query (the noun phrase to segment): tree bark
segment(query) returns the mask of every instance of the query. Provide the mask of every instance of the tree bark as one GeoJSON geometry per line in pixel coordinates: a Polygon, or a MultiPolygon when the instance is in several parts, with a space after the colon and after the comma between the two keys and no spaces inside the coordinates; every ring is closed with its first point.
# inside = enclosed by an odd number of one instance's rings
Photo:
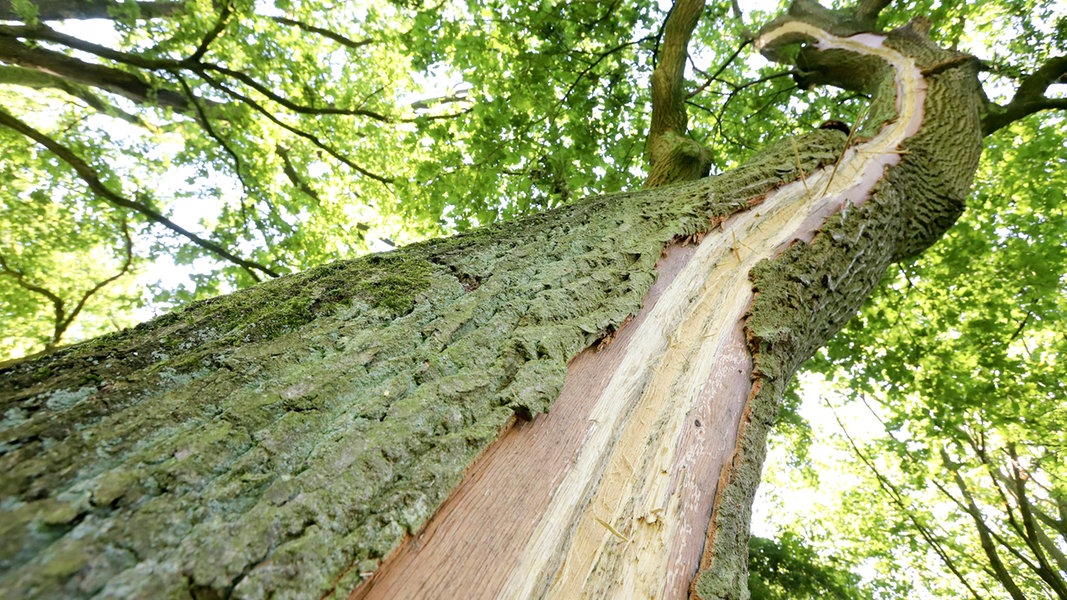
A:
{"type": "Polygon", "coordinates": [[[799,55],[834,84],[878,92],[856,145],[838,131],[822,130],[775,144],[740,169],[715,178],[621,195],[590,198],[548,213],[289,276],[195,305],[126,331],[0,369],[2,535],[0,591],[11,597],[163,596],[248,597],[368,596],[389,588],[391,565],[434,544],[453,549],[436,568],[403,567],[400,578],[426,598],[461,585],[485,595],[607,594],[639,589],[667,597],[723,598],[744,598],[749,513],[776,404],[796,367],[847,322],[892,262],[927,248],[958,217],[980,151],[979,92],[973,60],[937,68],[959,56],[938,49],[913,29],[846,39],[836,35],[834,19],[806,16],[783,18],[766,27],[758,43],[773,56],[787,43],[806,42],[799,55]],[[551,464],[522,463],[534,431],[579,433],[551,464]],[[445,526],[447,516],[494,508],[493,518],[473,521],[485,544],[468,543],[477,530],[445,526]],[[483,490],[477,481],[495,470],[505,474],[483,490]],[[470,547],[487,544],[480,560],[464,556],[470,547]],[[604,351],[579,353],[617,335],[604,351]],[[863,68],[837,69],[844,60],[863,68]]]}

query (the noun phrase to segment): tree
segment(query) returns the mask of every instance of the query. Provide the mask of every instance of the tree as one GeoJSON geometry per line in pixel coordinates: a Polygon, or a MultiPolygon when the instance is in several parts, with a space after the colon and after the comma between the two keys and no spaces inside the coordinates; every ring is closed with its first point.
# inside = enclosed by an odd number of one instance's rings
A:
{"type": "MultiPolygon", "coordinates": [[[[674,406],[653,420],[665,441],[636,439],[635,456],[652,456],[682,438],[739,439],[721,450],[725,468],[696,594],[708,597],[743,593],[748,508],[758,475],[766,429],[793,370],[847,321],[893,261],[912,256],[940,237],[960,213],[982,132],[996,130],[996,116],[1059,106],[1042,94],[1062,72],[1039,68],[1004,111],[988,110],[976,85],[977,59],[927,43],[921,22],[893,32],[886,51],[855,31],[874,30],[883,5],[871,2],[844,14],[802,4],[764,29],[757,45],[775,59],[800,68],[791,74],[803,85],[830,83],[861,94],[848,133],[829,128],[771,145],[734,172],[697,182],[577,202],[552,212],[371,258],[326,266],[172,314],[133,330],[11,366],[5,372],[5,419],[12,432],[4,485],[20,546],[3,559],[23,567],[4,581],[13,591],[121,592],[182,589],[196,595],[345,590],[353,585],[439,505],[477,454],[507,429],[512,414],[531,419],[561,393],[568,359],[600,338],[608,348],[592,363],[607,369],[612,351],[637,365],[649,390],[661,387],[690,403],[701,398],[710,364],[737,364],[739,376],[726,377],[722,421],[696,418],[674,406]],[[663,249],[669,248],[661,283],[642,304],[663,249]],[[688,307],[705,276],[716,293],[688,307]],[[744,321],[747,345],[738,319],[750,304],[749,271],[758,293],[744,321]],[[670,241],[701,241],[696,251],[678,250],[670,241]],[[840,213],[840,191],[861,188],[840,213]],[[776,220],[793,214],[798,220],[784,228],[776,220]],[[77,455],[94,457],[79,473],[77,455]],[[885,163],[864,174],[874,156],[885,163]]],[[[189,120],[226,150],[183,78],[194,74],[226,98],[203,98],[223,112],[229,86],[211,83],[224,74],[298,114],[342,113],[394,124],[408,118],[339,104],[326,106],[294,103],[226,65],[204,62],[208,51],[228,28],[231,9],[224,7],[183,43],[192,49],[189,59],[153,58],[135,66],[167,81],[153,82],[155,101],[196,113],[189,120]],[[174,80],[186,96],[160,93],[174,80]]],[[[576,501],[613,510],[583,512],[574,531],[597,527],[600,583],[608,586],[628,547],[652,548],[653,565],[685,545],[679,532],[690,525],[687,503],[668,493],[663,506],[634,507],[649,489],[576,501]]],[[[709,155],[686,140],[687,120],[678,117],[681,48],[693,31],[692,3],[680,2],[665,23],[662,59],[653,78],[652,161],[668,180],[701,175],[709,155]]],[[[250,279],[273,269],[179,226],[148,204],[117,193],[92,165],[39,129],[5,112],[3,125],[59,158],[58,175],[77,176],[102,199],[185,236],[199,250],[226,259],[250,279]]],[[[682,498],[704,476],[707,513],[718,467],[678,471],[667,488],[682,498]]],[[[257,113],[375,182],[374,172],[321,146],[324,137],[257,113]]],[[[652,569],[632,575],[640,584],[686,588],[690,577],[652,569]]],[[[30,24],[4,35],[61,43],[62,35],[30,24]]],[[[571,189],[548,160],[539,172],[561,198],[571,189]]],[[[282,151],[270,148],[295,190],[303,180],[282,151]]],[[[539,589],[554,571],[550,563],[513,589],[539,589]]],[[[122,74],[115,91],[136,101],[151,99],[122,74]]],[[[634,470],[656,489],[660,467],[649,459],[634,470]]],[[[629,456],[624,452],[590,471],[569,471],[585,481],[629,456]]],[[[569,543],[535,556],[544,563],[558,561],[569,543]]],[[[21,55],[62,64],[65,59],[15,47],[21,55]]],[[[490,202],[456,221],[496,214],[490,202]]],[[[23,269],[5,267],[19,284],[28,280],[23,269]]],[[[618,431],[649,428],[621,418],[618,431]]],[[[628,44],[597,56],[589,71],[628,44]]]]}
{"type": "MultiPolygon", "coordinates": [[[[945,239],[914,264],[902,266],[854,321],[810,367],[824,373],[836,391],[826,399],[834,409],[820,408],[830,426],[813,433],[798,427],[792,440],[810,435],[840,444],[836,453],[813,452],[821,474],[798,478],[772,466],[771,478],[782,483],[779,494],[790,499],[832,477],[841,491],[840,498],[827,498],[828,508],[781,519],[785,528],[825,542],[819,550],[831,550],[844,561],[876,567],[885,597],[915,597],[917,588],[948,596],[991,597],[1060,597],[1064,580],[1061,452],[1064,442],[1062,364],[1056,360],[1064,339],[1055,332],[1063,319],[1063,246],[1043,241],[1062,231],[1062,122],[1018,123],[1002,135],[1012,143],[988,148],[967,213],[945,239]],[[968,265],[967,278],[949,277],[960,265],[968,265]],[[907,565],[915,580],[897,576],[907,565]]],[[[793,475],[805,470],[794,461],[793,475]]]]}

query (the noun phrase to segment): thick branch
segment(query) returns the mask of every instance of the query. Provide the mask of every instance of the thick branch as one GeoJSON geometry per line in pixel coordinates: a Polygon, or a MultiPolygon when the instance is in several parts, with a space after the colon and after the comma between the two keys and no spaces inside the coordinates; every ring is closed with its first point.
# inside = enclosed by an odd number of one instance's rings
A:
{"type": "Polygon", "coordinates": [[[102,89],[118,94],[142,104],[163,106],[182,111],[189,110],[188,100],[183,94],[170,90],[162,89],[143,80],[132,73],[101,65],[89,63],[61,53],[41,48],[33,48],[0,31],[0,61],[60,77],[69,81],[102,89]]]}
{"type": "Polygon", "coordinates": [[[44,89],[48,88],[59,90],[76,99],[80,100],[93,109],[101,113],[118,118],[155,132],[156,128],[136,115],[127,112],[107,102],[92,92],[88,87],[71,82],[61,77],[33,69],[15,66],[8,66],[0,65],[0,83],[23,86],[33,89],[44,89]]]}
{"type": "Polygon", "coordinates": [[[20,26],[0,25],[0,36],[52,42],[117,62],[135,67],[153,70],[159,70],[171,67],[180,62],[170,59],[155,59],[120,51],[61,32],[42,24],[28,26],[20,26]]]}
{"type": "Polygon", "coordinates": [[[704,9],[704,0],[677,0],[667,18],[658,63],[651,77],[652,103],[653,107],[648,139],[650,170],[644,186],[653,187],[678,181],[691,180],[706,175],[711,163],[711,154],[706,148],[686,137],[687,129],[686,95],[684,74],[690,39],[704,9]]]}
{"type": "Polygon", "coordinates": [[[255,279],[259,279],[255,272],[259,271],[273,277],[279,276],[277,272],[256,262],[238,257],[217,243],[206,239],[178,225],[159,212],[144,203],[128,199],[105,186],[93,168],[66,147],[14,117],[5,111],[0,110],[0,124],[16,131],[42,145],[70,166],[94,193],[114,205],[133,210],[145,216],[149,221],[159,224],[185,238],[200,247],[217,256],[243,268],[255,279]]]}
{"type": "Polygon", "coordinates": [[[688,53],[688,45],[694,30],[704,9],[704,2],[700,0],[677,0],[666,21],[664,37],[660,50],[660,59],[652,75],[652,92],[653,112],[650,129],[650,136],[654,136],[668,130],[685,133],[687,126],[687,117],[684,105],[684,71],[688,53]]]}
{"type": "Polygon", "coordinates": [[[855,20],[868,30],[873,31],[877,30],[877,20],[879,15],[884,8],[891,4],[892,0],[861,0],[855,10],[855,20]]]}
{"type": "Polygon", "coordinates": [[[1045,64],[1023,80],[1011,101],[1006,105],[999,105],[992,103],[987,107],[987,112],[982,121],[982,134],[987,136],[1012,123],[1036,112],[1044,110],[1067,110],[1067,98],[1049,98],[1044,95],[1050,85],[1061,82],[1067,74],[1067,55],[1049,59],[1045,64]]]}
{"type": "MultiPolygon", "coordinates": [[[[126,2],[120,4],[111,0],[35,0],[38,10],[37,17],[41,20],[52,20],[112,18],[111,9],[118,8],[124,10],[132,3],[126,2]]],[[[148,19],[171,16],[179,11],[185,6],[185,2],[136,2],[140,18],[148,19]]],[[[19,16],[15,11],[10,0],[0,1],[0,20],[20,20],[19,16]]]]}
{"type": "MultiPolygon", "coordinates": [[[[331,106],[323,107],[307,106],[286,98],[242,71],[201,60],[209,44],[224,28],[227,15],[225,10],[212,30],[207,34],[196,51],[184,60],[150,58],[117,50],[77,38],[42,25],[32,26],[0,26],[0,41],[5,36],[50,41],[78,50],[134,67],[156,71],[188,70],[203,77],[209,71],[235,79],[269,99],[298,114],[363,116],[384,122],[394,122],[392,117],[373,111],[360,108],[351,109],[331,106]]],[[[187,98],[180,96],[181,106],[174,106],[188,111],[187,98]]],[[[131,77],[129,73],[95,65],[88,65],[95,68],[106,69],[131,77]]],[[[76,60],[56,52],[41,50],[62,59],[76,60]]],[[[2,46],[0,48],[0,60],[5,60],[2,46]]],[[[83,82],[95,86],[92,80],[83,82]]],[[[25,48],[30,48],[18,43],[25,48]]]]}

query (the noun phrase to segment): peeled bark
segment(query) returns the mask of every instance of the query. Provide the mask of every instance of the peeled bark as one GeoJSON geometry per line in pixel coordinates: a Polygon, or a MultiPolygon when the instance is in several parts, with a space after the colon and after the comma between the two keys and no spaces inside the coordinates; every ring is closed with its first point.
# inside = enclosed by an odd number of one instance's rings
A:
{"type": "Polygon", "coordinates": [[[892,261],[915,254],[937,239],[959,214],[980,150],[978,87],[973,63],[938,49],[912,29],[843,39],[824,15],[808,24],[787,17],[766,27],[760,42],[772,56],[791,40],[809,42],[799,55],[835,84],[878,92],[860,142],[846,149],[846,134],[828,129],[776,143],[739,170],[696,182],[586,200],[520,221],[323,267],[189,307],[132,329],[2,369],[1,534],[3,596],[344,596],[440,597],[455,588],[486,597],[597,596],[639,590],[655,596],[717,598],[744,598],[749,512],[776,403],[795,369],[851,317],[892,261]]]}

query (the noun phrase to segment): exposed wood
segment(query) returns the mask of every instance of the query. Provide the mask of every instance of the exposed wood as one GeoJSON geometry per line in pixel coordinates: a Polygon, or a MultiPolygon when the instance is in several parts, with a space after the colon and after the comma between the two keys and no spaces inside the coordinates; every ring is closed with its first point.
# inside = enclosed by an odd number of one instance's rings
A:
{"type": "Polygon", "coordinates": [[[623,396],[604,398],[601,393],[623,369],[634,367],[632,354],[654,323],[647,322],[661,296],[697,251],[693,246],[674,245],[658,266],[659,276],[638,315],[602,350],[588,349],[571,362],[564,390],[550,413],[531,422],[518,422],[473,465],[464,484],[453,494],[423,531],[411,538],[372,580],[352,594],[352,599],[438,597],[493,598],[528,596],[552,583],[545,575],[561,571],[564,554],[555,551],[571,545],[574,549],[551,593],[571,598],[587,585],[590,564],[572,556],[606,545],[663,564],[651,572],[668,572],[668,581],[627,581],[628,588],[636,593],[643,587],[655,597],[666,587],[674,597],[685,592],[694,573],[711,507],[710,496],[698,492],[714,488],[724,453],[730,451],[751,368],[744,348],[739,321],[729,337],[736,365],[717,365],[707,390],[687,412],[685,398],[668,399],[667,414],[647,414],[650,407],[628,407],[623,396]],[[595,485],[625,492],[632,477],[643,470],[642,460],[651,461],[653,489],[641,505],[623,507],[621,512],[602,505],[603,514],[579,523],[574,513],[595,485]],[[631,456],[642,449],[641,438],[668,416],[674,416],[676,449],[660,440],[652,447],[663,452],[658,456],[631,456]],[[582,459],[588,444],[599,437],[618,458],[613,464],[582,459]],[[582,462],[595,473],[580,472],[574,466],[582,462]],[[733,399],[712,389],[734,389],[733,399]],[[725,436],[709,440],[708,432],[726,432],[725,436]]]}
{"type": "Polygon", "coordinates": [[[232,598],[346,594],[412,531],[418,531],[459,482],[464,472],[518,413],[530,417],[543,413],[562,391],[567,362],[637,313],[665,246],[708,230],[786,181],[835,163],[845,137],[841,133],[820,130],[769,148],[736,171],[685,185],[589,199],[521,220],[350,261],[342,261],[194,305],[130,330],[0,368],[0,494],[9,499],[0,508],[7,544],[0,547],[0,596],[103,597],[229,594],[232,598]]]}

